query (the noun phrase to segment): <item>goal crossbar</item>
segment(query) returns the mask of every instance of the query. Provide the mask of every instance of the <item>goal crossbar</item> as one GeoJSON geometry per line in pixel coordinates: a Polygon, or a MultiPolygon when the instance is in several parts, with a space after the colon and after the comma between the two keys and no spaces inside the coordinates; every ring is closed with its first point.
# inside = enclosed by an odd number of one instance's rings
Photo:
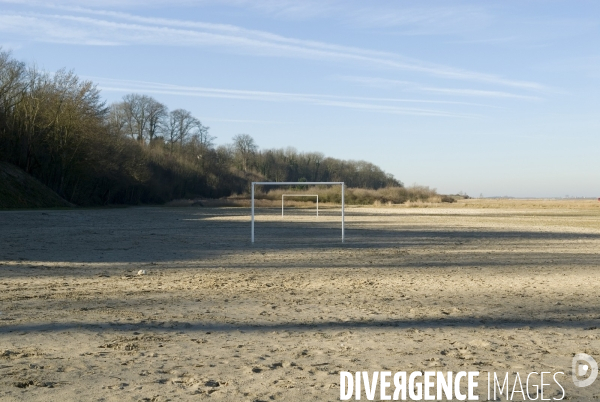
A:
{"type": "MultiPolygon", "coordinates": [[[[267,185],[275,186],[290,185],[341,185],[341,234],[342,244],[344,241],[344,229],[345,224],[344,213],[344,204],[345,182],[252,182],[251,189],[251,242],[254,243],[255,238],[254,234],[255,212],[255,186],[260,185],[266,186],[267,185]]],[[[283,196],[282,198],[282,215],[283,213],[283,196]]]]}
{"type": "Polygon", "coordinates": [[[316,197],[316,216],[319,216],[319,208],[318,210],[319,201],[318,194],[282,194],[282,218],[284,215],[284,198],[285,196],[292,197],[316,197]]]}

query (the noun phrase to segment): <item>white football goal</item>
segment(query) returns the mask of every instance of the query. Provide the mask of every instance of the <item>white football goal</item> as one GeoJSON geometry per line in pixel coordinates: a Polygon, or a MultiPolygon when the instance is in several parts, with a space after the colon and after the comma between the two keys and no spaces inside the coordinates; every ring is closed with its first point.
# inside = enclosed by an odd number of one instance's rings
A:
{"type": "Polygon", "coordinates": [[[284,215],[284,198],[285,196],[292,197],[316,197],[316,216],[319,216],[319,211],[318,207],[319,203],[318,194],[312,195],[307,195],[303,194],[299,195],[293,194],[282,194],[282,218],[284,215]]]}
{"type": "MultiPolygon", "coordinates": [[[[280,186],[291,185],[295,186],[302,185],[341,185],[341,238],[344,243],[344,208],[345,204],[344,200],[345,186],[344,182],[252,182],[251,189],[251,242],[254,243],[255,237],[254,233],[255,219],[255,186],[259,185],[262,186],[280,186]]],[[[283,196],[282,198],[282,215],[283,213],[283,196]]]]}

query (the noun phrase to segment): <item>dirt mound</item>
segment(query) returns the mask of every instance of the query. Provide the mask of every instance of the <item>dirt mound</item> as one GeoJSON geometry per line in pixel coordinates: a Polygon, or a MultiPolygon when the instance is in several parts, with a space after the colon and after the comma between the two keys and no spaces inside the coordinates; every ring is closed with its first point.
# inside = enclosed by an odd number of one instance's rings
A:
{"type": "Polygon", "coordinates": [[[35,208],[64,207],[75,206],[62,198],[52,190],[16,166],[5,162],[0,162],[0,209],[5,208],[35,208]]]}

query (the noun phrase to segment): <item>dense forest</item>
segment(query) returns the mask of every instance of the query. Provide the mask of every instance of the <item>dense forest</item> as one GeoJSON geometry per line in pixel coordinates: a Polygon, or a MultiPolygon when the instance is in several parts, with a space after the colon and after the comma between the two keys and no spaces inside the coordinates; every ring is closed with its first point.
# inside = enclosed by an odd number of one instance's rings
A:
{"type": "Polygon", "coordinates": [[[308,153],[298,152],[294,148],[261,150],[249,134],[238,134],[228,146],[216,146],[208,128],[188,111],[181,109],[172,110],[152,97],[136,94],[128,94],[119,102],[107,105],[94,83],[79,78],[72,72],[65,70],[48,73],[14,59],[9,52],[0,50],[0,159],[18,166],[73,204],[88,205],[162,203],[173,199],[203,197],[214,198],[246,193],[251,181],[343,181],[350,187],[374,190],[389,187],[403,187],[402,183],[370,162],[333,159],[317,152],[308,153]]]}

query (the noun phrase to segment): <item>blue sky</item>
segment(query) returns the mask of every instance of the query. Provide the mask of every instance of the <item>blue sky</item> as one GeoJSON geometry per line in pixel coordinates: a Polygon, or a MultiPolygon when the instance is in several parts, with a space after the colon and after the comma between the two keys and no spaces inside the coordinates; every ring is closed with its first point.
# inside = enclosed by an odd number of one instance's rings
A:
{"type": "Polygon", "coordinates": [[[415,183],[431,186],[444,193],[465,192],[469,195],[535,197],[600,196],[600,1],[450,1],[226,0],[101,0],[75,1],[0,0],[0,45],[15,57],[52,72],[64,66],[97,83],[110,103],[131,92],[149,94],[172,109],[185,107],[209,127],[218,144],[227,144],[236,133],[251,134],[261,148],[293,146],[300,151],[319,151],[338,158],[366,160],[377,164],[408,185],[415,183]]]}

